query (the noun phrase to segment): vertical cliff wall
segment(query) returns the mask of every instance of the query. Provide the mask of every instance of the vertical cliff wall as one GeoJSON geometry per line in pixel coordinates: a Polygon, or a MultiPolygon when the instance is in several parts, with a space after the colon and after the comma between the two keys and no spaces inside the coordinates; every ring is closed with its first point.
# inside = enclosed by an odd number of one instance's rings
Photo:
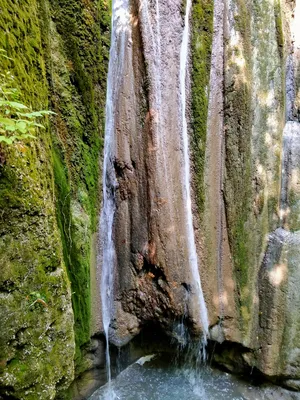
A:
{"type": "MultiPolygon", "coordinates": [[[[297,257],[298,229],[298,132],[297,95],[298,57],[297,32],[293,30],[297,20],[297,6],[295,2],[263,1],[259,2],[227,1],[224,11],[224,102],[224,153],[220,156],[224,163],[224,173],[220,167],[217,172],[222,182],[221,189],[226,217],[219,222],[214,220],[216,212],[210,221],[214,221],[212,229],[225,229],[228,233],[230,256],[227,260],[231,266],[225,273],[226,263],[221,266],[223,291],[218,287],[217,292],[223,299],[223,308],[218,325],[221,329],[212,329],[212,337],[219,340],[237,341],[245,347],[239,367],[243,364],[258,369],[265,374],[292,388],[298,388],[299,371],[298,348],[298,319],[293,311],[299,308],[295,287],[298,277],[297,257]],[[231,282],[231,288],[223,286],[227,279],[231,282]]],[[[207,170],[208,194],[215,180],[215,168],[207,170]]],[[[233,360],[229,350],[222,361],[228,366],[233,360]]],[[[220,243],[228,249],[226,234],[220,243]]],[[[215,206],[210,203],[206,204],[209,210],[215,206]]],[[[212,105],[218,107],[218,98],[212,105]]],[[[221,261],[223,252],[219,249],[221,261]]],[[[210,88],[215,89],[212,82],[210,88]]]]}
{"type": "MultiPolygon", "coordinates": [[[[291,324],[289,315],[298,302],[292,287],[297,280],[295,244],[296,236],[287,241],[274,233],[282,224],[282,212],[289,213],[289,230],[297,230],[297,190],[298,185],[297,128],[293,127],[293,139],[282,139],[286,120],[297,120],[298,73],[297,42],[293,29],[296,12],[295,2],[230,0],[211,3],[194,1],[191,19],[190,70],[186,84],[189,107],[188,112],[192,169],[192,205],[200,274],[209,315],[212,339],[241,345],[240,366],[256,367],[263,373],[275,379],[293,381],[299,376],[298,360],[289,356],[296,340],[297,322],[291,324]],[[274,288],[273,269],[282,262],[280,257],[290,257],[290,272],[286,272],[285,286],[274,288]],[[285,184],[289,204],[282,206],[282,188],[285,184]],[[282,165],[287,168],[286,179],[282,174],[282,165]],[[287,344],[280,353],[281,343],[287,344]]],[[[115,312],[112,324],[111,337],[116,343],[125,343],[150,323],[160,324],[171,335],[178,337],[179,320],[191,327],[194,334],[201,328],[201,317],[193,305],[194,282],[188,268],[190,255],[185,243],[185,218],[180,177],[183,166],[183,148],[178,110],[179,93],[178,80],[179,50],[183,32],[185,5],[180,3],[156,2],[150,3],[132,1],[132,31],[128,49],[124,56],[124,72],[117,106],[115,135],[116,145],[112,156],[118,183],[116,187],[116,211],[114,229],[116,255],[114,296],[115,312]],[[168,21],[169,9],[173,12],[172,27],[168,21]]]]}
{"type": "Polygon", "coordinates": [[[112,323],[114,340],[118,343],[125,343],[146,324],[155,321],[170,331],[180,318],[186,315],[195,329],[199,329],[200,320],[197,287],[194,282],[189,264],[188,236],[183,184],[183,146],[181,133],[183,128],[180,109],[180,51],[182,39],[182,18],[185,12],[180,1],[149,3],[142,1],[132,3],[131,34],[128,39],[129,46],[122,60],[123,64],[115,113],[114,135],[115,145],[111,155],[114,165],[117,181],[114,232],[116,254],[115,311],[116,323],[112,323]],[[172,27],[168,22],[172,16],[172,27]]]}
{"type": "Polygon", "coordinates": [[[16,1],[5,0],[0,3],[0,48],[6,51],[11,60],[1,58],[1,73],[9,71],[15,76],[13,84],[21,93],[20,100],[34,110],[51,109],[57,114],[48,121],[41,121],[47,129],[36,132],[37,139],[14,144],[10,146],[0,145],[0,178],[1,226],[0,253],[1,262],[0,285],[1,332],[0,337],[0,397],[7,398],[49,399],[68,387],[76,374],[92,365],[81,356],[83,348],[97,328],[91,327],[91,293],[90,278],[92,237],[96,229],[99,204],[98,188],[105,93],[106,68],[109,42],[109,4],[105,1],[80,2],[74,1],[16,1]]]}
{"type": "MultiPolygon", "coordinates": [[[[299,5],[289,0],[194,0],[189,18],[188,69],[182,86],[182,42],[185,29],[186,2],[179,0],[129,0],[128,30],[119,57],[122,63],[115,103],[114,146],[109,159],[117,181],[113,191],[116,209],[112,226],[115,252],[113,303],[110,337],[115,344],[125,344],[145,328],[158,326],[182,344],[186,343],[186,331],[198,339],[203,331],[203,311],[199,306],[199,295],[191,265],[198,264],[210,328],[210,339],[222,343],[215,358],[228,367],[256,369],[280,383],[298,390],[300,376],[298,299],[299,265],[299,52],[299,5]],[[184,167],[183,115],[187,118],[190,154],[192,227],[197,251],[196,258],[190,252],[184,167]],[[186,111],[181,109],[184,82],[186,98],[186,111]]],[[[46,129],[37,132],[37,139],[0,148],[0,308],[1,312],[0,353],[0,398],[51,399],[68,387],[75,376],[94,365],[93,358],[85,356],[91,335],[101,332],[98,271],[95,264],[98,218],[101,200],[100,177],[110,20],[109,1],[42,0],[28,1],[0,0],[0,45],[13,60],[1,59],[1,69],[12,71],[23,102],[35,109],[51,109],[57,114],[44,122],[46,129]]]]}

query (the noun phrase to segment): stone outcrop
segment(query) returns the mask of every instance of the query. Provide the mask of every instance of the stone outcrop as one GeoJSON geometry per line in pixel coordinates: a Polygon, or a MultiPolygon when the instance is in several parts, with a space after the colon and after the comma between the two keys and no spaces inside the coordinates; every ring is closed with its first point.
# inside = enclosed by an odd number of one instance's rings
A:
{"type": "MultiPolygon", "coordinates": [[[[256,368],[264,375],[295,388],[300,366],[297,360],[288,358],[289,352],[297,353],[296,326],[290,323],[289,315],[297,304],[292,283],[297,281],[296,234],[298,217],[298,169],[297,102],[298,46],[293,28],[297,13],[294,2],[230,0],[214,2],[214,18],[205,0],[194,3],[192,27],[190,76],[186,84],[191,106],[190,119],[194,226],[202,285],[209,314],[212,340],[227,343],[236,343],[242,354],[241,365],[256,368]],[[210,82],[205,93],[195,90],[207,80],[210,69],[210,82]],[[283,284],[274,284],[280,274],[283,284]],[[199,47],[205,60],[200,64],[199,47]],[[286,177],[282,173],[282,162],[287,170],[286,177]],[[282,191],[286,186],[285,205],[282,191]],[[281,222],[284,213],[286,223],[281,222]]],[[[185,239],[185,219],[181,181],[182,159],[181,125],[178,116],[179,51],[183,29],[183,10],[181,2],[132,2],[132,37],[124,60],[125,71],[118,102],[115,159],[115,169],[118,182],[114,231],[117,258],[115,280],[115,311],[111,334],[112,341],[119,344],[126,343],[150,322],[156,321],[172,336],[178,337],[177,325],[181,318],[194,334],[199,334],[199,312],[195,312],[193,281],[188,266],[188,257],[185,239]]]]}
{"type": "MultiPolygon", "coordinates": [[[[211,340],[217,342],[215,360],[233,371],[257,371],[278,383],[296,390],[300,389],[299,328],[299,196],[300,192],[299,99],[300,76],[299,1],[287,0],[194,0],[190,21],[190,53],[186,85],[188,127],[190,142],[192,211],[200,277],[209,317],[211,340]]],[[[108,1],[46,0],[22,1],[0,0],[0,45],[13,60],[1,59],[2,69],[12,71],[23,102],[35,109],[52,109],[57,114],[44,123],[46,129],[38,133],[36,140],[0,148],[0,318],[0,398],[51,399],[68,387],[73,379],[84,371],[103,367],[103,347],[89,338],[102,332],[100,297],[101,262],[97,264],[98,241],[97,234],[101,187],[100,177],[110,20],[108,1]]],[[[190,338],[200,338],[203,329],[196,285],[190,266],[183,170],[184,154],[180,83],[180,59],[186,2],[181,0],[130,0],[130,28],[127,33],[123,65],[115,108],[115,146],[111,160],[117,181],[115,192],[116,207],[113,228],[116,256],[114,294],[110,338],[115,345],[124,345],[144,330],[157,328],[182,344],[187,330],[190,338]]],[[[80,399],[85,391],[79,382],[74,385],[80,399]]],[[[86,379],[94,382],[94,372],[88,372],[86,379]]]]}
{"type": "Polygon", "coordinates": [[[139,332],[143,325],[150,321],[157,320],[170,332],[173,323],[186,315],[194,329],[199,331],[200,318],[197,304],[197,291],[193,281],[189,265],[186,220],[182,179],[183,147],[181,136],[182,124],[180,117],[179,78],[180,68],[180,51],[183,28],[183,11],[181,1],[173,1],[159,2],[159,7],[143,1],[132,4],[132,34],[124,60],[124,75],[119,92],[115,125],[116,145],[114,157],[114,163],[118,185],[116,192],[116,204],[114,232],[117,259],[115,291],[115,322],[112,326],[116,332],[111,332],[114,343],[123,344],[139,332]]]}
{"type": "MultiPolygon", "coordinates": [[[[227,37],[225,49],[225,67],[224,71],[225,87],[224,100],[225,146],[224,198],[231,257],[234,268],[230,276],[236,285],[232,293],[227,292],[236,305],[238,323],[227,331],[223,330],[225,340],[239,342],[244,348],[235,348],[233,344],[224,344],[229,350],[221,350],[221,355],[216,356],[217,361],[231,369],[240,369],[255,368],[266,376],[281,384],[298,390],[299,369],[298,318],[294,311],[298,309],[298,298],[295,287],[298,277],[298,231],[299,149],[298,140],[299,124],[297,114],[297,74],[299,62],[296,33],[292,31],[296,23],[297,13],[294,2],[263,1],[258,4],[240,1],[228,1],[225,29],[227,37]],[[240,336],[238,340],[231,338],[240,336]]],[[[214,338],[221,341],[223,336],[214,328],[214,338]]]]}
{"type": "Polygon", "coordinates": [[[49,121],[44,118],[41,122],[46,128],[36,131],[37,138],[8,146],[0,144],[0,264],[0,399],[52,399],[68,387],[76,375],[85,369],[91,367],[85,348],[91,336],[100,327],[91,327],[91,301],[90,276],[92,233],[96,231],[99,205],[98,186],[100,167],[101,142],[109,36],[109,15],[107,2],[47,1],[20,1],[2,0],[0,4],[0,47],[10,59],[0,56],[1,73],[9,72],[15,77],[12,84],[20,93],[20,101],[35,110],[53,110],[57,114],[49,121]]]}

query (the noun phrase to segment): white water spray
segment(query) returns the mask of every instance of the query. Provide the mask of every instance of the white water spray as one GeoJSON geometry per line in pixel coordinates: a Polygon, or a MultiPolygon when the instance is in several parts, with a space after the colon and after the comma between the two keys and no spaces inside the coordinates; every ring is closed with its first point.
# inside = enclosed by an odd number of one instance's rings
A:
{"type": "Polygon", "coordinates": [[[129,37],[130,28],[129,5],[129,0],[113,0],[110,58],[108,72],[106,102],[105,141],[104,150],[103,173],[103,206],[100,219],[100,235],[102,242],[102,247],[103,251],[101,261],[102,265],[101,288],[102,314],[104,332],[106,339],[106,362],[107,374],[109,385],[111,380],[109,342],[109,328],[113,312],[113,295],[114,273],[116,258],[113,235],[113,225],[116,205],[115,204],[115,193],[117,186],[117,181],[114,166],[115,142],[115,129],[116,105],[118,101],[119,90],[124,76],[123,71],[125,51],[129,37]]]}
{"type": "Polygon", "coordinates": [[[186,211],[187,236],[189,256],[189,262],[193,278],[197,288],[201,322],[204,336],[204,343],[205,345],[208,334],[208,330],[209,326],[207,310],[203,294],[198,266],[198,261],[195,242],[195,237],[193,224],[192,206],[190,184],[190,169],[189,146],[188,129],[186,115],[186,74],[188,61],[189,27],[189,21],[191,9],[191,0],[187,0],[186,7],[186,12],[184,22],[184,28],[182,42],[180,52],[180,95],[182,119],[182,131],[183,149],[184,157],[183,176],[184,192],[186,211]]]}

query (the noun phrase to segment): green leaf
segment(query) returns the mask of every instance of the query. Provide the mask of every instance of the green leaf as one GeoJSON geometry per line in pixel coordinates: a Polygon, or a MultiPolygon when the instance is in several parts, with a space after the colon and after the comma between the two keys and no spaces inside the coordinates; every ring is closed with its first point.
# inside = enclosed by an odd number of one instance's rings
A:
{"type": "Polygon", "coordinates": [[[24,135],[18,137],[21,139],[25,139],[29,138],[36,139],[36,136],[26,133],[27,134],[22,134],[24,135]]]}
{"type": "Polygon", "coordinates": [[[7,126],[6,125],[5,130],[11,132],[15,132],[17,130],[15,125],[13,126],[7,126]]]}
{"type": "Polygon", "coordinates": [[[11,126],[15,126],[15,123],[16,121],[10,118],[6,118],[0,117],[0,124],[6,126],[4,127],[11,126]]]}
{"type": "Polygon", "coordinates": [[[15,109],[28,109],[28,107],[21,103],[10,101],[4,100],[0,100],[0,107],[3,106],[8,106],[15,109]]]}
{"type": "Polygon", "coordinates": [[[44,129],[46,128],[41,124],[37,123],[34,123],[34,126],[37,127],[44,129]]]}
{"type": "Polygon", "coordinates": [[[46,115],[56,115],[56,113],[50,110],[43,110],[42,113],[46,115]]]}
{"type": "Polygon", "coordinates": [[[16,129],[19,131],[23,133],[26,133],[27,131],[27,123],[24,121],[17,121],[16,125],[16,129]]]}
{"type": "Polygon", "coordinates": [[[30,119],[32,118],[41,117],[44,115],[40,112],[33,112],[29,113],[19,113],[17,114],[23,117],[30,118],[30,119]]]}
{"type": "Polygon", "coordinates": [[[14,136],[10,137],[7,137],[0,135],[0,142],[3,142],[8,144],[12,144],[15,139],[14,136]]]}
{"type": "Polygon", "coordinates": [[[41,117],[45,115],[55,115],[57,114],[51,111],[42,110],[40,111],[36,111],[29,113],[19,113],[18,115],[28,118],[34,118],[41,117]]]}

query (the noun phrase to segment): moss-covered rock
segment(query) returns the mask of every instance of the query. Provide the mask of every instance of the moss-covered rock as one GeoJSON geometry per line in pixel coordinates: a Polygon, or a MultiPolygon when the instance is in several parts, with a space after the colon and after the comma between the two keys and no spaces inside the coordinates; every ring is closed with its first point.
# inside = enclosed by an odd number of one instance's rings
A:
{"type": "Polygon", "coordinates": [[[208,107],[210,69],[213,31],[213,2],[206,0],[198,0],[193,2],[192,17],[192,56],[192,123],[193,133],[192,138],[193,164],[195,173],[194,175],[196,187],[196,195],[197,205],[201,215],[204,208],[204,175],[205,153],[208,107]]]}
{"type": "MultiPolygon", "coordinates": [[[[63,258],[60,236],[56,219],[53,193],[54,189],[49,132],[48,127],[45,132],[37,132],[38,138],[30,143],[18,143],[10,147],[1,147],[0,186],[1,219],[0,224],[1,237],[0,244],[1,274],[0,278],[1,314],[1,325],[0,344],[1,352],[0,393],[6,398],[47,399],[54,398],[56,391],[68,386],[74,376],[74,350],[75,350],[70,286],[63,258]]],[[[15,2],[3,0],[1,4],[0,27],[0,47],[5,49],[13,61],[2,60],[2,69],[13,71],[15,78],[15,84],[22,93],[22,101],[36,109],[48,109],[48,89],[41,37],[38,5],[36,1],[15,2]]]]}
{"type": "Polygon", "coordinates": [[[280,158],[281,140],[284,118],[284,87],[283,83],[284,71],[281,43],[278,39],[279,25],[279,11],[277,2],[236,0],[229,3],[228,41],[226,45],[225,92],[225,147],[226,151],[225,168],[225,198],[230,242],[239,290],[239,305],[242,315],[241,323],[246,346],[256,337],[255,332],[251,330],[252,324],[257,318],[255,300],[257,273],[266,244],[267,234],[279,225],[278,213],[280,192],[280,158]]]}
{"type": "Polygon", "coordinates": [[[109,42],[109,2],[105,0],[93,1],[49,1],[45,0],[23,1],[1,0],[0,5],[0,48],[5,49],[12,60],[1,59],[1,69],[12,71],[15,77],[15,85],[20,89],[22,101],[34,109],[53,109],[57,114],[49,123],[43,120],[46,130],[37,133],[39,139],[29,142],[17,143],[10,147],[0,147],[0,205],[1,209],[0,228],[0,250],[1,270],[0,279],[1,317],[0,349],[0,396],[27,399],[50,399],[68,386],[74,377],[74,365],[80,373],[81,369],[81,347],[90,340],[90,258],[91,236],[96,230],[99,205],[99,185],[100,157],[102,145],[106,74],[109,42]],[[74,363],[75,347],[76,338],[76,355],[74,363]]]}
{"type": "Polygon", "coordinates": [[[251,252],[251,239],[247,227],[247,223],[251,209],[251,127],[252,123],[251,102],[251,86],[252,82],[251,69],[251,26],[246,1],[240,0],[230,3],[228,13],[228,34],[225,52],[225,97],[224,112],[225,134],[225,150],[226,154],[225,163],[224,190],[227,220],[229,229],[229,236],[240,294],[240,305],[245,327],[249,320],[249,312],[243,291],[248,281],[249,262],[253,260],[251,252]]]}
{"type": "Polygon", "coordinates": [[[104,122],[105,89],[109,41],[109,2],[104,0],[87,2],[52,0],[48,11],[51,17],[48,37],[44,40],[52,59],[48,65],[51,87],[51,104],[57,115],[53,125],[52,133],[55,183],[56,182],[57,216],[62,237],[64,256],[72,286],[72,299],[75,319],[76,353],[77,372],[80,373],[81,347],[90,339],[90,320],[91,316],[90,293],[90,268],[91,236],[97,229],[97,217],[99,213],[99,157],[101,152],[104,122]]]}

